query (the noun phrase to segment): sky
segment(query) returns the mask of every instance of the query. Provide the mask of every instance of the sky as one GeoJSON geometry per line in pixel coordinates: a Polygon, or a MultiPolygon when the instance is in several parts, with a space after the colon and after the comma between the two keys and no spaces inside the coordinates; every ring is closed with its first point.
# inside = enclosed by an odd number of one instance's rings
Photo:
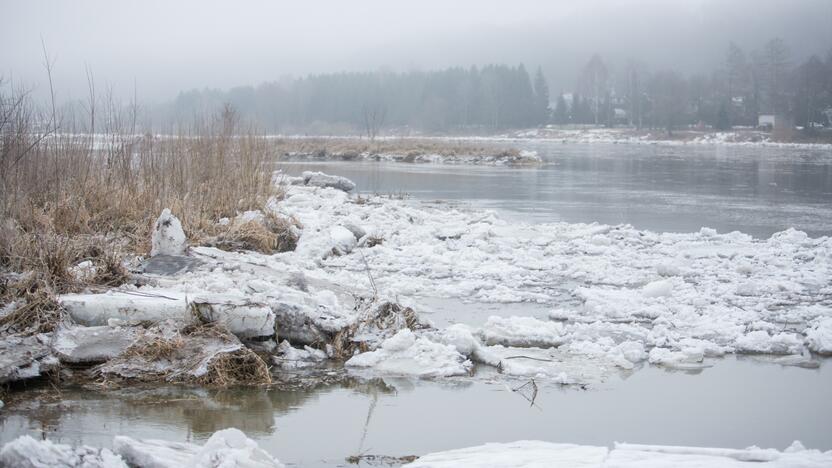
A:
{"type": "Polygon", "coordinates": [[[94,0],[0,0],[0,76],[34,88],[37,94],[46,90],[43,44],[54,66],[54,82],[59,99],[82,98],[86,91],[86,69],[91,70],[98,90],[109,87],[119,97],[131,96],[135,90],[142,100],[161,103],[183,90],[251,85],[312,73],[385,69],[397,71],[502,63],[543,69],[555,90],[573,87],[579,67],[597,52],[613,66],[636,58],[655,68],[672,68],[685,73],[709,71],[720,64],[730,39],[749,49],[760,48],[765,40],[778,35],[787,41],[796,59],[832,49],[832,0],[509,0],[325,0],[283,1],[247,0],[237,1],[195,0],[160,1],[94,0]]]}

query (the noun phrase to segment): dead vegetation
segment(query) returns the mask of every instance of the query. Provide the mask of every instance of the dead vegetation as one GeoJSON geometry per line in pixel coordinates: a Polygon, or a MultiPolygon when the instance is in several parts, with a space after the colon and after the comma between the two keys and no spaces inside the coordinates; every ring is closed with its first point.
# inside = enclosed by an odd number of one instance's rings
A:
{"type": "Polygon", "coordinates": [[[277,252],[283,252],[292,251],[296,248],[299,236],[300,223],[296,219],[278,216],[272,212],[267,212],[261,220],[252,220],[240,222],[232,222],[215,237],[205,240],[205,244],[229,251],[246,250],[251,250],[269,254],[277,252]]]}
{"type": "Polygon", "coordinates": [[[363,154],[368,154],[371,158],[375,155],[398,155],[403,162],[414,162],[418,157],[428,155],[439,155],[447,157],[463,156],[515,157],[520,155],[519,150],[508,146],[478,145],[474,143],[462,141],[404,138],[366,140],[351,138],[283,138],[274,140],[275,150],[283,157],[302,157],[314,159],[331,159],[352,160],[357,159],[363,154]]]}
{"type": "Polygon", "coordinates": [[[370,342],[365,339],[357,340],[356,336],[371,334],[377,336],[379,341],[394,334],[400,330],[407,328],[415,331],[429,327],[420,321],[418,316],[412,308],[402,306],[393,302],[370,299],[356,298],[356,309],[359,313],[359,317],[354,323],[338,332],[331,341],[335,357],[347,358],[353,355],[356,351],[361,352],[371,351],[371,346],[378,343],[370,342]]]}
{"type": "MultiPolygon", "coordinates": [[[[230,107],[172,136],[161,139],[138,131],[138,109],[134,101],[124,106],[108,95],[101,99],[90,80],[90,95],[85,105],[86,121],[64,118],[53,106],[38,107],[26,90],[0,80],[0,307],[15,301],[19,308],[14,319],[3,319],[7,325],[30,324],[41,330],[52,326],[39,323],[54,316],[46,306],[54,302],[54,295],[92,287],[114,287],[130,279],[122,264],[125,257],[148,254],[150,247],[150,229],[163,208],[170,208],[179,219],[192,242],[217,236],[219,219],[233,218],[244,211],[262,209],[276,190],[271,180],[274,152],[266,139],[249,128],[242,128],[235,112],[230,107]],[[77,266],[90,261],[82,272],[77,266]]],[[[291,221],[268,217],[261,225],[248,224],[224,235],[231,244],[260,251],[291,250],[298,240],[291,221]]]]}

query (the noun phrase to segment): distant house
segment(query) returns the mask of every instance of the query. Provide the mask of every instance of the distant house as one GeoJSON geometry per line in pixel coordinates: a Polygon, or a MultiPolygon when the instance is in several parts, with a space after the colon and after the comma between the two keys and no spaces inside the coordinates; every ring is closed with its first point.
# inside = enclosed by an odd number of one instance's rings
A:
{"type": "Polygon", "coordinates": [[[771,129],[775,128],[778,124],[782,124],[782,117],[778,116],[774,114],[760,114],[758,117],[758,127],[771,129]]]}

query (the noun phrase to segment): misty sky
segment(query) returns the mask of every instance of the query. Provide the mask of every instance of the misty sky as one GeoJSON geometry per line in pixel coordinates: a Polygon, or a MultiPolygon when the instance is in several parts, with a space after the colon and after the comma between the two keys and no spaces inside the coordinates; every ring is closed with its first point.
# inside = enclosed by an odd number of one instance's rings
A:
{"type": "Polygon", "coordinates": [[[140,98],[151,101],[169,100],[182,90],[207,87],[226,88],[277,80],[281,77],[347,70],[404,70],[491,63],[523,64],[532,69],[541,64],[555,89],[571,89],[580,66],[596,51],[614,66],[631,58],[643,60],[653,68],[674,68],[684,73],[709,72],[721,62],[729,39],[748,49],[759,48],[765,40],[778,35],[786,40],[797,60],[832,49],[832,0],[593,0],[584,2],[557,0],[469,0],[239,1],[178,0],[174,1],[86,1],[0,0],[0,75],[44,89],[45,83],[41,37],[55,61],[55,79],[59,98],[82,98],[85,91],[85,65],[91,67],[98,87],[110,84],[119,96],[132,95],[134,79],[140,98]]]}

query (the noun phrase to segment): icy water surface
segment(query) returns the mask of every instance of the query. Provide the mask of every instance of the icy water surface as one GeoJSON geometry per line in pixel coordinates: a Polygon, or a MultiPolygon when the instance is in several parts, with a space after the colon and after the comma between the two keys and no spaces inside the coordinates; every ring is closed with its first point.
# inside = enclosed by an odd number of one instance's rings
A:
{"type": "Polygon", "coordinates": [[[553,142],[513,142],[512,146],[537,152],[546,162],[540,168],[516,168],[455,165],[360,162],[288,162],[280,164],[288,173],[297,174],[304,170],[315,170],[342,175],[354,180],[361,192],[404,193],[417,198],[458,200],[496,209],[515,219],[538,222],[597,222],[607,224],[629,223],[637,228],[663,232],[693,232],[705,225],[726,232],[737,230],[763,238],[793,226],[814,236],[832,234],[832,150],[761,147],[631,145],[617,144],[568,144],[553,142]]]}
{"type": "Polygon", "coordinates": [[[308,391],[283,391],[256,389],[218,391],[169,387],[100,392],[80,389],[65,390],[59,398],[32,391],[25,402],[12,403],[0,413],[0,440],[5,441],[24,433],[66,443],[111,446],[113,434],[178,441],[204,441],[212,432],[228,427],[239,427],[271,453],[292,466],[344,466],[346,456],[364,453],[402,456],[481,444],[487,442],[529,439],[611,446],[613,441],[656,444],[743,447],[753,444],[782,449],[798,438],[809,448],[832,449],[829,423],[832,419],[832,400],[828,399],[832,382],[832,365],[827,362],[818,369],[805,369],[760,363],[752,358],[715,360],[715,366],[694,374],[648,367],[588,390],[552,385],[541,387],[534,406],[502,384],[489,383],[487,376],[473,380],[421,381],[394,379],[344,383],[308,391]]]}

